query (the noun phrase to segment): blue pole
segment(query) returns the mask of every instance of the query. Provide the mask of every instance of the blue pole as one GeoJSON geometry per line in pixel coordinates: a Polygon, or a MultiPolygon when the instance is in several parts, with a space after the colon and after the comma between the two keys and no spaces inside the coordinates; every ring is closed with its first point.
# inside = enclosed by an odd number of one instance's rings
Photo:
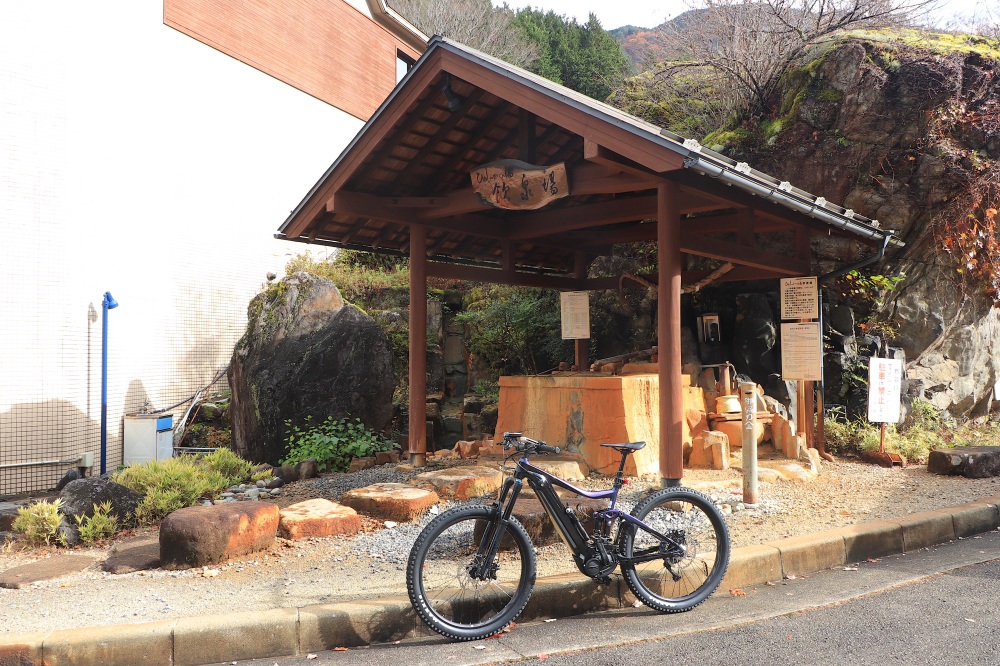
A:
{"type": "Polygon", "coordinates": [[[106,473],[107,447],[107,379],[108,357],[107,353],[108,345],[108,311],[117,307],[118,303],[114,299],[109,292],[105,292],[102,304],[103,308],[102,327],[102,376],[101,419],[101,449],[100,454],[101,458],[100,469],[101,476],[106,473]]]}

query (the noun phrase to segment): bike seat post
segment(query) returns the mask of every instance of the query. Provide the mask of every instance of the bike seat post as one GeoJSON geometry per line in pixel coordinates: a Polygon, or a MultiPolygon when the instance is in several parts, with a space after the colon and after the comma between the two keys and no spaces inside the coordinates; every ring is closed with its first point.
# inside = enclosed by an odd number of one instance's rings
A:
{"type": "Polygon", "coordinates": [[[615,477],[614,484],[615,487],[619,488],[624,485],[624,469],[628,454],[629,456],[630,451],[624,448],[621,452],[622,455],[620,465],[615,477]]]}

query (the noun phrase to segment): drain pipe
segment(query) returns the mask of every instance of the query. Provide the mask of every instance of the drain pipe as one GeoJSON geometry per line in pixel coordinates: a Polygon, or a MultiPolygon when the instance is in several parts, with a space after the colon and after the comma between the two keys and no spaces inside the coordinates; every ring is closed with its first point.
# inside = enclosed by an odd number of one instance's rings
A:
{"type": "Polygon", "coordinates": [[[108,357],[107,353],[108,347],[108,310],[118,307],[118,302],[111,296],[110,292],[105,292],[102,304],[103,308],[102,327],[102,380],[100,450],[101,457],[100,472],[102,476],[106,474],[107,448],[107,381],[108,357]]]}
{"type": "MultiPolygon", "coordinates": [[[[819,319],[821,334],[823,329],[823,284],[831,281],[850,272],[878,262],[882,259],[892,236],[890,231],[883,238],[881,247],[878,252],[855,263],[818,277],[819,319]]],[[[821,379],[818,385],[817,396],[817,410],[819,417],[817,421],[817,450],[821,457],[831,462],[833,461],[833,456],[825,450],[824,403],[825,389],[824,380],[821,379]]]]}

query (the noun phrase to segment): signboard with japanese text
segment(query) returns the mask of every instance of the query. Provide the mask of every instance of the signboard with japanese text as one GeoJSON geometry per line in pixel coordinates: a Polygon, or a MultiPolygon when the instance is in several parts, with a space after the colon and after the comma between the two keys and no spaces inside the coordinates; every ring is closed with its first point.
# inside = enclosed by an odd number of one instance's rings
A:
{"type": "Polygon", "coordinates": [[[822,381],[822,339],[820,326],[819,322],[805,322],[803,323],[781,323],[781,345],[782,379],[787,380],[822,381]]]}
{"type": "Polygon", "coordinates": [[[878,358],[872,357],[869,364],[868,420],[872,422],[891,423],[898,423],[901,415],[901,399],[903,364],[902,360],[878,358]]]}
{"type": "Polygon", "coordinates": [[[553,166],[536,166],[517,160],[506,159],[479,166],[471,172],[472,185],[475,192],[483,203],[499,208],[513,210],[531,210],[541,208],[553,200],[567,196],[569,192],[568,178],[565,163],[560,163],[553,166]]]}
{"type": "Polygon", "coordinates": [[[561,292],[560,296],[562,331],[562,339],[590,339],[589,318],[589,296],[587,291],[579,292],[561,292]]]}
{"type": "Polygon", "coordinates": [[[780,319],[785,320],[819,319],[818,301],[818,277],[806,277],[786,278],[780,279],[781,314],[780,319]]]}

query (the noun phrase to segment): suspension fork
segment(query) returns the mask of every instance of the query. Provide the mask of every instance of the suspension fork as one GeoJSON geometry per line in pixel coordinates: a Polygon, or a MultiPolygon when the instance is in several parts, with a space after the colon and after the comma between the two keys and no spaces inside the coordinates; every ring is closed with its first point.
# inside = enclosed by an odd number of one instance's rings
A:
{"type": "Polygon", "coordinates": [[[498,500],[494,505],[497,512],[497,518],[488,522],[475,557],[469,568],[469,573],[472,578],[482,580],[493,577],[494,573],[493,565],[517,498],[523,486],[523,480],[516,475],[506,479],[501,489],[498,500]]]}

